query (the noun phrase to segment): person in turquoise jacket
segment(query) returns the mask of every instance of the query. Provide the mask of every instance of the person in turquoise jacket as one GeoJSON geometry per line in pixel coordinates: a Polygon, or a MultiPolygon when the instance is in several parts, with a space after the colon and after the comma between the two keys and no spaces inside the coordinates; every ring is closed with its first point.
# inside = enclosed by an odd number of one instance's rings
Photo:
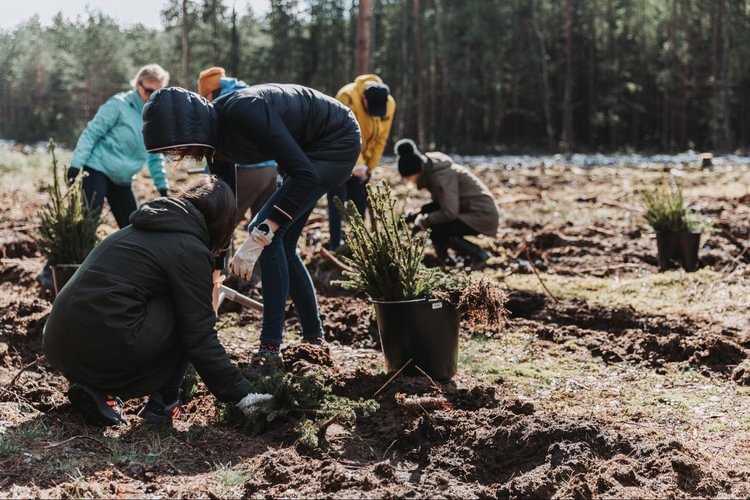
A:
{"type": "Polygon", "coordinates": [[[161,196],[167,196],[169,187],[162,154],[148,154],[144,145],[142,130],[143,125],[142,112],[144,104],[153,92],[169,84],[169,73],[157,64],[150,64],[141,68],[131,82],[132,90],[115,94],[103,104],[81,134],[76,145],[67,175],[69,183],[83,170],[87,173],[82,182],[82,186],[90,207],[97,215],[101,212],[105,197],[119,228],[128,226],[130,214],[138,208],[132,186],[133,178],[147,162],[154,183],[161,196]]]}

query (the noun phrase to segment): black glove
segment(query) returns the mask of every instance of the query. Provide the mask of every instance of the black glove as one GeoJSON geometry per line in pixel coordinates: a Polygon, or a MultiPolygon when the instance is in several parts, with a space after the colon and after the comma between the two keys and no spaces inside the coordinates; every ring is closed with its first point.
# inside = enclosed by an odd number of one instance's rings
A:
{"type": "Polygon", "coordinates": [[[407,212],[404,216],[404,218],[405,222],[410,224],[414,222],[417,217],[420,213],[419,211],[414,211],[416,212],[407,212]]]}
{"type": "Polygon", "coordinates": [[[167,188],[159,188],[158,191],[161,197],[165,197],[169,196],[169,193],[167,188]]]}
{"type": "Polygon", "coordinates": [[[80,169],[75,168],[73,167],[69,167],[67,171],[66,177],[67,179],[67,183],[69,186],[72,185],[76,178],[80,172],[80,169]]]}

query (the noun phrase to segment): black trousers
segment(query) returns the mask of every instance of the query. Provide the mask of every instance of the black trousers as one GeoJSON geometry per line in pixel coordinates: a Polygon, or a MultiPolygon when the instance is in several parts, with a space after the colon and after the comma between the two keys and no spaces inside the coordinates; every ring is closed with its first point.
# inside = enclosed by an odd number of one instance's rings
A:
{"type": "Polygon", "coordinates": [[[84,166],[84,170],[89,174],[83,178],[82,187],[90,208],[96,216],[100,215],[103,207],[105,197],[109,204],[110,208],[119,228],[122,228],[130,224],[129,219],[130,214],[137,209],[136,199],[132,189],[132,185],[119,185],[114,183],[104,174],[100,172],[84,166]]]}

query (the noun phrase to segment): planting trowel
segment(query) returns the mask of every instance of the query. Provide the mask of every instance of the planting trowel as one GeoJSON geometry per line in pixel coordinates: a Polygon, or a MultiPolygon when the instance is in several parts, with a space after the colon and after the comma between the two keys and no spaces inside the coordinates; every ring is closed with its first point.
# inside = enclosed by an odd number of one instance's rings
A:
{"type": "Polygon", "coordinates": [[[242,294],[231,288],[224,285],[221,285],[218,298],[218,305],[220,306],[225,299],[227,299],[240,304],[246,307],[262,312],[263,310],[263,305],[262,303],[242,294]]]}

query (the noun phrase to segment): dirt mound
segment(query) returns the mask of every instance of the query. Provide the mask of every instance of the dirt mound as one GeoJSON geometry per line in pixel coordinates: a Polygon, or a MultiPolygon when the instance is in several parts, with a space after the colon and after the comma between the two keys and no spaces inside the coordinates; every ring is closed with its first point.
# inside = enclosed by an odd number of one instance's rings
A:
{"type": "Polygon", "coordinates": [[[529,292],[512,291],[507,307],[516,321],[526,323],[541,339],[562,343],[571,337],[577,338],[595,355],[608,362],[636,362],[659,368],[668,362],[685,362],[689,364],[702,366],[713,372],[730,373],[735,366],[750,356],[750,351],[740,343],[738,332],[718,327],[705,321],[685,316],[650,315],[627,308],[609,308],[576,301],[550,301],[539,295],[529,292]]]}
{"type": "Polygon", "coordinates": [[[297,373],[302,372],[312,366],[317,366],[330,368],[334,366],[331,357],[329,347],[322,345],[316,345],[303,342],[300,342],[295,344],[291,344],[282,351],[283,364],[285,370],[297,373]]]}

